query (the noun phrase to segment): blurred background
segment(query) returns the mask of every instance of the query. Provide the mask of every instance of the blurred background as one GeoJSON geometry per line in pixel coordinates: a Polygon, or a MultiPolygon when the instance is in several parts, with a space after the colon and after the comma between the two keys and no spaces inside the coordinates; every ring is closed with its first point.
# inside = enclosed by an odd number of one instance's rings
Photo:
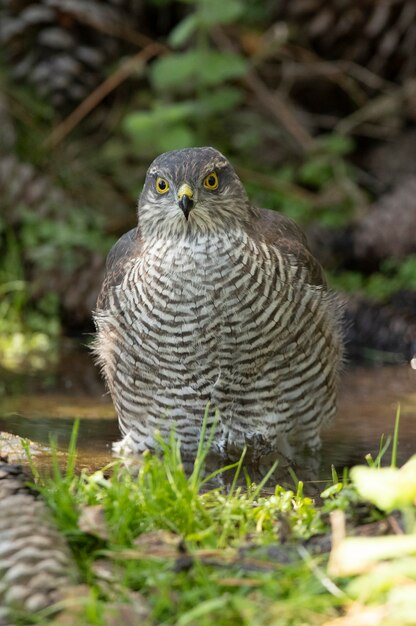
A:
{"type": "Polygon", "coordinates": [[[0,361],[3,371],[42,368],[55,358],[63,337],[77,337],[85,344],[93,331],[91,312],[102,280],[106,253],[118,237],[136,224],[136,203],[148,164],[160,152],[188,146],[213,145],[233,161],[254,203],[283,212],[304,225],[312,249],[326,269],[330,285],[344,296],[346,309],[345,324],[349,358],[383,363],[409,362],[416,350],[416,4],[411,0],[106,0],[0,0],[0,361]]]}

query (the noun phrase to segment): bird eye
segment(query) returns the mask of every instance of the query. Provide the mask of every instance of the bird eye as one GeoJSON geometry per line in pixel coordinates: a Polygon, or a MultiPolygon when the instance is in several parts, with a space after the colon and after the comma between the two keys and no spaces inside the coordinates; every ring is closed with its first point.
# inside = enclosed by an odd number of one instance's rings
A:
{"type": "Polygon", "coordinates": [[[206,176],[203,183],[205,188],[209,190],[214,190],[218,188],[218,178],[217,173],[213,172],[206,176]]]}
{"type": "Polygon", "coordinates": [[[169,183],[164,179],[160,177],[158,177],[156,181],[156,189],[158,193],[162,194],[166,193],[169,189],[169,183]]]}

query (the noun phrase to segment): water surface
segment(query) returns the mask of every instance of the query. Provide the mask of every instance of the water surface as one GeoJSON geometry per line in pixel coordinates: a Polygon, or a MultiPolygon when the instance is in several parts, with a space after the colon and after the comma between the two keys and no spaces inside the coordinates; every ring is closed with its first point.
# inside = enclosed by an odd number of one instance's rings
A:
{"type": "MultiPolygon", "coordinates": [[[[80,431],[78,441],[79,465],[92,470],[101,467],[111,460],[111,443],[119,438],[117,423],[113,406],[91,357],[86,349],[72,347],[63,351],[59,362],[53,371],[36,375],[18,376],[4,373],[3,380],[4,393],[0,396],[0,431],[28,438],[41,446],[35,449],[40,461],[49,457],[47,449],[51,436],[57,440],[60,449],[65,450],[68,444],[74,420],[80,418],[80,431]]],[[[356,367],[345,370],[342,376],[339,398],[339,407],[337,419],[323,434],[322,465],[321,478],[329,478],[331,463],[340,469],[363,462],[366,454],[377,455],[380,439],[393,433],[396,412],[399,402],[401,409],[399,452],[399,462],[404,463],[416,450],[416,372],[407,364],[381,367],[356,367]]]]}

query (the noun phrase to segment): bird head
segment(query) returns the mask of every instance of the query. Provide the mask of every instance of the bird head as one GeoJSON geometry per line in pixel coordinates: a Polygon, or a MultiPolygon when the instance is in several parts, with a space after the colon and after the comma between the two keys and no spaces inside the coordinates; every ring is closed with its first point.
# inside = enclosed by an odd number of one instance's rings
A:
{"type": "Polygon", "coordinates": [[[149,167],[138,207],[139,225],[143,238],[165,238],[174,236],[183,237],[201,234],[205,235],[226,230],[231,231],[249,219],[250,204],[244,188],[236,173],[226,158],[214,148],[205,147],[184,149],[165,153],[157,157],[149,167]]]}

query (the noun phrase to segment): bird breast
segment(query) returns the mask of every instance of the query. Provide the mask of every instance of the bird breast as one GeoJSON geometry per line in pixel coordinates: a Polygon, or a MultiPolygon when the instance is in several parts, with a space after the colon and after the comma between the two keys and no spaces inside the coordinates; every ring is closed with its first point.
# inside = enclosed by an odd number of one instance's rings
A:
{"type": "Polygon", "coordinates": [[[153,353],[154,360],[171,362],[173,357],[186,366],[192,358],[197,369],[200,360],[216,362],[217,366],[223,368],[240,363],[240,373],[258,368],[262,361],[269,357],[274,344],[284,340],[290,332],[289,328],[296,320],[296,293],[292,283],[297,267],[283,262],[278,253],[257,245],[247,236],[237,238],[202,238],[189,242],[158,241],[144,249],[142,257],[131,264],[118,291],[117,300],[122,312],[125,340],[142,358],[144,353],[153,353]]]}
{"type": "Polygon", "coordinates": [[[322,422],[332,415],[335,409],[334,392],[340,351],[327,295],[323,288],[308,284],[305,269],[289,254],[282,255],[276,247],[257,242],[242,233],[233,237],[208,237],[184,241],[160,240],[144,246],[140,256],[130,261],[122,281],[109,295],[109,308],[98,318],[100,358],[119,416],[123,433],[136,432],[138,450],[149,445],[146,438],[152,430],[167,428],[166,416],[177,421],[183,436],[190,430],[189,440],[195,442],[195,434],[208,401],[221,412],[221,421],[234,424],[234,439],[244,445],[244,432],[289,432],[296,428],[316,434],[322,422]]]}

